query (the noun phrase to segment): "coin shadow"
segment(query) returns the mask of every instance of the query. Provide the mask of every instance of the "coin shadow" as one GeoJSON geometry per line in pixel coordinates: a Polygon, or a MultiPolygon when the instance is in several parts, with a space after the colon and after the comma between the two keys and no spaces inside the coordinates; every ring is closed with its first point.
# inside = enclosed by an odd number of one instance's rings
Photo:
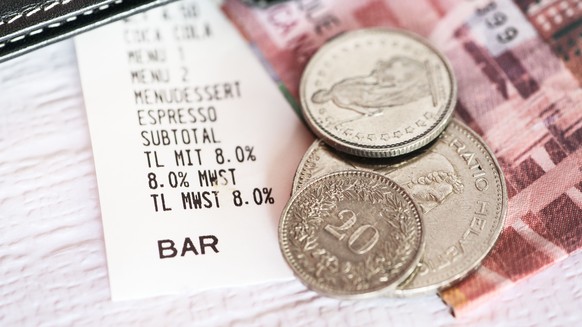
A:
{"type": "Polygon", "coordinates": [[[287,180],[276,183],[285,189],[279,191],[281,196],[277,197],[275,200],[281,202],[277,205],[273,205],[269,206],[269,214],[271,215],[274,228],[277,231],[282,211],[291,197],[293,180],[294,175],[304,154],[308,148],[313,142],[315,137],[302,121],[298,119],[292,132],[290,137],[280,144],[276,149],[276,154],[271,156],[272,158],[268,166],[267,179],[270,183],[286,177],[287,180]],[[290,158],[289,148],[298,155],[294,158],[290,158]],[[280,172],[290,172],[290,174],[283,174],[280,172]]]}

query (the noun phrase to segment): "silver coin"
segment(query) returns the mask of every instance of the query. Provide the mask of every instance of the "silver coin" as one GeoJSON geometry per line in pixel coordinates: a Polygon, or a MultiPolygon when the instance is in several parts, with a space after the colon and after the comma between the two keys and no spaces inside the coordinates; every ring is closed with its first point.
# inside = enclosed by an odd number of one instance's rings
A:
{"type": "Polygon", "coordinates": [[[349,299],[375,296],[392,290],[408,276],[417,267],[423,248],[424,240],[421,216],[415,205],[403,189],[384,176],[370,172],[358,171],[343,171],[326,175],[311,182],[293,196],[283,211],[279,227],[279,238],[282,254],[298,278],[309,288],[324,295],[338,298],[349,299]]]}
{"type": "Polygon", "coordinates": [[[326,174],[347,169],[355,169],[379,173],[390,178],[403,187],[422,210],[424,221],[426,240],[426,248],[415,277],[394,293],[401,296],[429,293],[448,286],[462,278],[478,267],[482,260],[494,245],[503,227],[508,204],[506,187],[501,170],[493,154],[476,134],[460,122],[454,120],[435,142],[419,151],[403,157],[386,159],[369,159],[353,157],[335,151],[320,141],[316,141],[308,150],[300,164],[294,180],[293,189],[296,193],[305,184],[326,174]]]}
{"type": "Polygon", "coordinates": [[[303,113],[306,121],[314,133],[335,149],[358,156],[383,158],[401,155],[422,147],[437,137],[451,119],[456,100],[457,88],[451,67],[445,58],[434,48],[419,37],[404,31],[376,28],[345,33],[322,46],[309,62],[302,76],[300,87],[300,96],[303,113]]]}

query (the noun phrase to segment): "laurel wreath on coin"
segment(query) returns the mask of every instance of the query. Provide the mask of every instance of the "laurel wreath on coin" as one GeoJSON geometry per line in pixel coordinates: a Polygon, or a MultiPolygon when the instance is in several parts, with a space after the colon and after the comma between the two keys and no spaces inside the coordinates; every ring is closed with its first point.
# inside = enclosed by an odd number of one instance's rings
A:
{"type": "Polygon", "coordinates": [[[317,187],[305,191],[298,207],[293,213],[290,235],[294,257],[301,270],[321,284],[334,288],[350,291],[356,291],[369,289],[382,284],[390,283],[393,278],[410,259],[414,252],[411,244],[415,244],[414,239],[420,237],[414,221],[410,216],[405,201],[386,187],[382,182],[376,181],[371,186],[369,180],[363,181],[356,179],[337,180],[333,183],[323,183],[317,187]],[[337,207],[336,204],[347,200],[367,201],[372,204],[383,204],[382,216],[378,222],[388,224],[393,232],[387,237],[377,244],[375,249],[361,261],[352,261],[339,258],[329,250],[324,248],[319,244],[317,236],[325,220],[337,207]]]}

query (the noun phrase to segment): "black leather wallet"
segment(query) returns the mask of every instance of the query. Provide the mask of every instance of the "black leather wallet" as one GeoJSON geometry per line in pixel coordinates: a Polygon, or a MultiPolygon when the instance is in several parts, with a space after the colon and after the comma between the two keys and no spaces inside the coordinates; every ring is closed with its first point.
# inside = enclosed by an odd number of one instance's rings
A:
{"type": "Polygon", "coordinates": [[[4,61],[51,43],[59,41],[79,33],[128,16],[147,9],[170,2],[175,0],[0,0],[0,62],[4,61]]]}

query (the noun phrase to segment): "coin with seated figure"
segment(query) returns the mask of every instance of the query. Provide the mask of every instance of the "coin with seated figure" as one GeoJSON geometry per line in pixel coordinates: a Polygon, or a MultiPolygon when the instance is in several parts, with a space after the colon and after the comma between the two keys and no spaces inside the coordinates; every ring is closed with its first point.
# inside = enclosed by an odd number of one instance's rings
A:
{"type": "Polygon", "coordinates": [[[328,144],[337,150],[359,156],[380,158],[398,156],[422,147],[437,137],[451,119],[456,100],[457,88],[451,67],[445,58],[434,48],[421,38],[408,32],[389,29],[375,28],[349,32],[339,36],[322,46],[309,62],[302,76],[300,87],[300,96],[304,118],[314,132],[328,144]]]}

